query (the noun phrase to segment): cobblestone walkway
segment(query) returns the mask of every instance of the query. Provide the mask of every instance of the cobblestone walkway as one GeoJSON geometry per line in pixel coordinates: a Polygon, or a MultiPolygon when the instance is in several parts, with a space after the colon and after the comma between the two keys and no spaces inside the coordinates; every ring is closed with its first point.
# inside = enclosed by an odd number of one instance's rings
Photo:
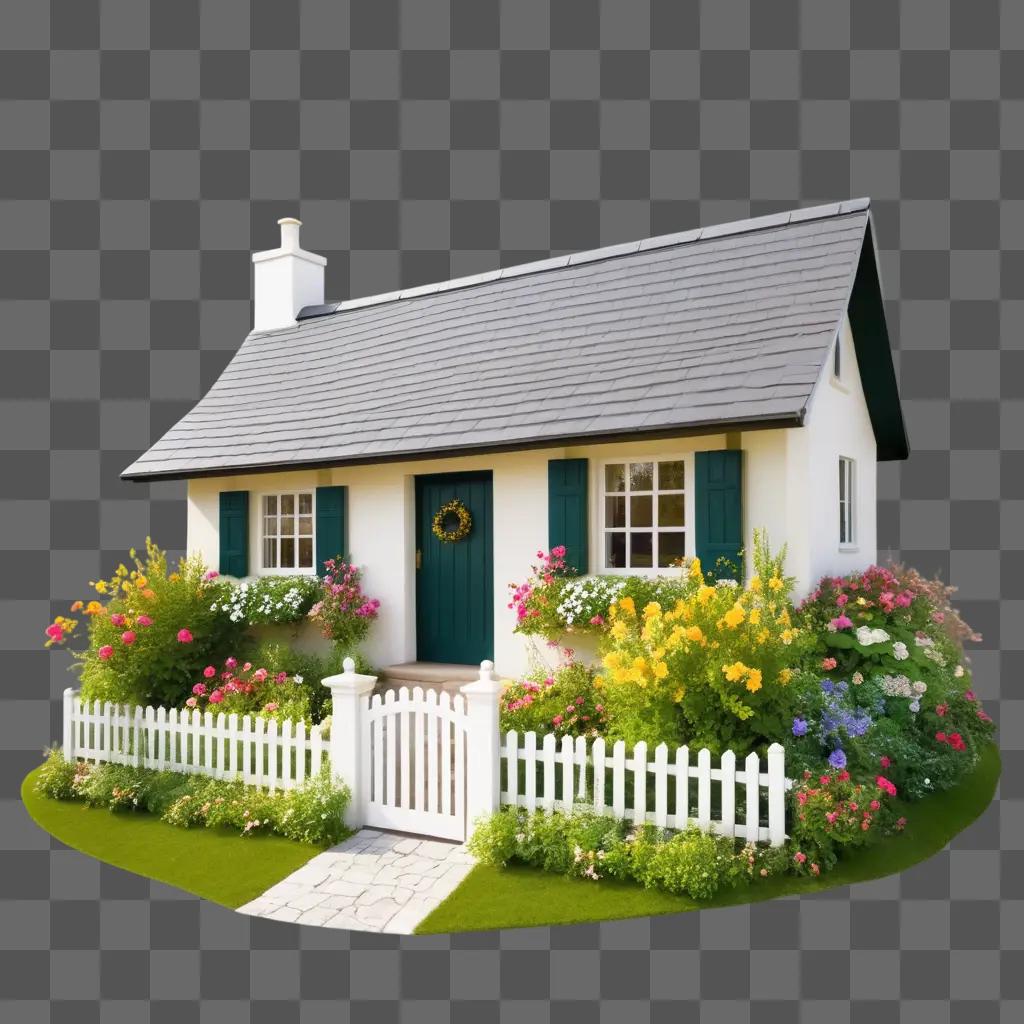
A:
{"type": "Polygon", "coordinates": [[[320,854],[252,901],[238,908],[241,913],[289,922],[335,928],[407,934],[460,884],[475,862],[462,844],[416,838],[364,829],[340,844],[320,854]]]}

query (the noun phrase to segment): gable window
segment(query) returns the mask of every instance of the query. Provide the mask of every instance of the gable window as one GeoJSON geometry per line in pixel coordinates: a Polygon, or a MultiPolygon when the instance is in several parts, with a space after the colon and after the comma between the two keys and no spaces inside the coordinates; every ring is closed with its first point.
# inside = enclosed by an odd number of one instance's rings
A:
{"type": "Polygon", "coordinates": [[[667,568],[685,555],[685,468],[683,460],[654,460],[632,461],[623,460],[605,464],[600,505],[602,517],[602,570],[667,568]]]}
{"type": "Polygon", "coordinates": [[[261,534],[262,554],[262,569],[270,571],[313,571],[314,558],[313,493],[309,491],[294,492],[263,495],[261,503],[262,530],[261,534]]]}
{"type": "Polygon", "coordinates": [[[854,500],[855,477],[854,472],[854,460],[844,457],[839,457],[839,539],[840,545],[851,545],[855,543],[854,500]]]}

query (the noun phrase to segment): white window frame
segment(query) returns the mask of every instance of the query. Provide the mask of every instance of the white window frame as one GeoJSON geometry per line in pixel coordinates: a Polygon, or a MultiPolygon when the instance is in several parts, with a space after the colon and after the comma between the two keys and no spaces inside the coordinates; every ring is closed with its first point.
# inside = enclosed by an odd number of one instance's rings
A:
{"type": "MultiPolygon", "coordinates": [[[[255,514],[256,522],[253,534],[255,541],[255,558],[254,563],[257,567],[257,575],[265,576],[276,575],[283,576],[316,575],[316,487],[300,487],[293,489],[269,490],[258,493],[255,514]],[[264,499],[275,496],[278,500],[278,510],[276,516],[279,530],[280,518],[280,498],[291,495],[295,498],[295,531],[292,535],[296,541],[295,552],[298,559],[298,505],[299,495],[310,494],[312,501],[311,506],[312,532],[311,536],[312,548],[312,564],[308,567],[268,567],[264,566],[264,499]]],[[[281,533],[273,535],[280,541],[281,533]]],[[[280,561],[280,543],[278,549],[278,561],[280,561]]]]}
{"type": "Polygon", "coordinates": [[[840,519],[839,524],[839,550],[850,551],[857,549],[857,508],[856,496],[857,479],[856,460],[847,456],[840,455],[838,459],[839,476],[839,485],[837,495],[837,502],[840,519]],[[843,498],[844,484],[846,494],[843,498]],[[844,528],[847,535],[844,540],[844,528]]]}
{"type": "MultiPolygon", "coordinates": [[[[694,550],[691,525],[694,511],[692,503],[692,453],[660,452],[628,455],[609,456],[598,463],[594,492],[596,543],[592,545],[592,560],[597,575],[634,575],[655,577],[673,573],[674,568],[657,566],[659,532],[679,533],[684,535],[684,557],[692,557],[694,550]],[[605,490],[606,467],[610,465],[625,465],[649,462],[655,464],[662,462],[682,462],[684,475],[683,483],[684,525],[680,527],[637,527],[636,532],[652,532],[652,567],[609,567],[605,565],[605,541],[606,529],[629,534],[633,528],[629,525],[631,514],[628,486],[626,493],[626,528],[606,528],[606,498],[611,492],[605,490]]],[[[660,493],[679,494],[677,490],[661,491],[656,486],[649,492],[637,492],[652,497],[652,519],[657,520],[657,498],[660,493]]]]}

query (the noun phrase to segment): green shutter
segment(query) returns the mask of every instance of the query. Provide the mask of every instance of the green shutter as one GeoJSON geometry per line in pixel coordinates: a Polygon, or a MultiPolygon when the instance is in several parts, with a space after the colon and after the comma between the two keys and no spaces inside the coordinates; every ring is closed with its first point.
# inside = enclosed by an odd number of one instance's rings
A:
{"type": "Polygon", "coordinates": [[[248,564],[249,534],[248,527],[249,491],[224,491],[219,494],[219,570],[221,574],[240,578],[248,575],[248,564]]]}
{"type": "Polygon", "coordinates": [[[589,564],[588,529],[588,459],[561,459],[548,461],[549,491],[549,548],[561,545],[566,547],[566,565],[581,574],[587,573],[589,564]]]}
{"type": "Polygon", "coordinates": [[[316,487],[316,572],[322,575],[324,562],[338,557],[348,558],[346,529],[347,507],[347,488],[343,486],[316,487]]]}
{"type": "Polygon", "coordinates": [[[710,573],[714,577],[743,579],[742,453],[739,449],[696,452],[695,481],[696,533],[695,549],[705,573],[710,573]]]}

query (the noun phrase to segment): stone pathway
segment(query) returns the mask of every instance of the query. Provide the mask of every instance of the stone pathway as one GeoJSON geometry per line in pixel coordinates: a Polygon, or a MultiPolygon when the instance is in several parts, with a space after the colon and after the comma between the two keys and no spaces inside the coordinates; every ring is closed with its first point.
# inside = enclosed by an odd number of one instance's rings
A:
{"type": "Polygon", "coordinates": [[[255,899],[237,909],[242,913],[294,923],[346,929],[407,934],[462,882],[475,862],[462,844],[404,836],[364,828],[344,842],[320,854],[255,899]]]}

